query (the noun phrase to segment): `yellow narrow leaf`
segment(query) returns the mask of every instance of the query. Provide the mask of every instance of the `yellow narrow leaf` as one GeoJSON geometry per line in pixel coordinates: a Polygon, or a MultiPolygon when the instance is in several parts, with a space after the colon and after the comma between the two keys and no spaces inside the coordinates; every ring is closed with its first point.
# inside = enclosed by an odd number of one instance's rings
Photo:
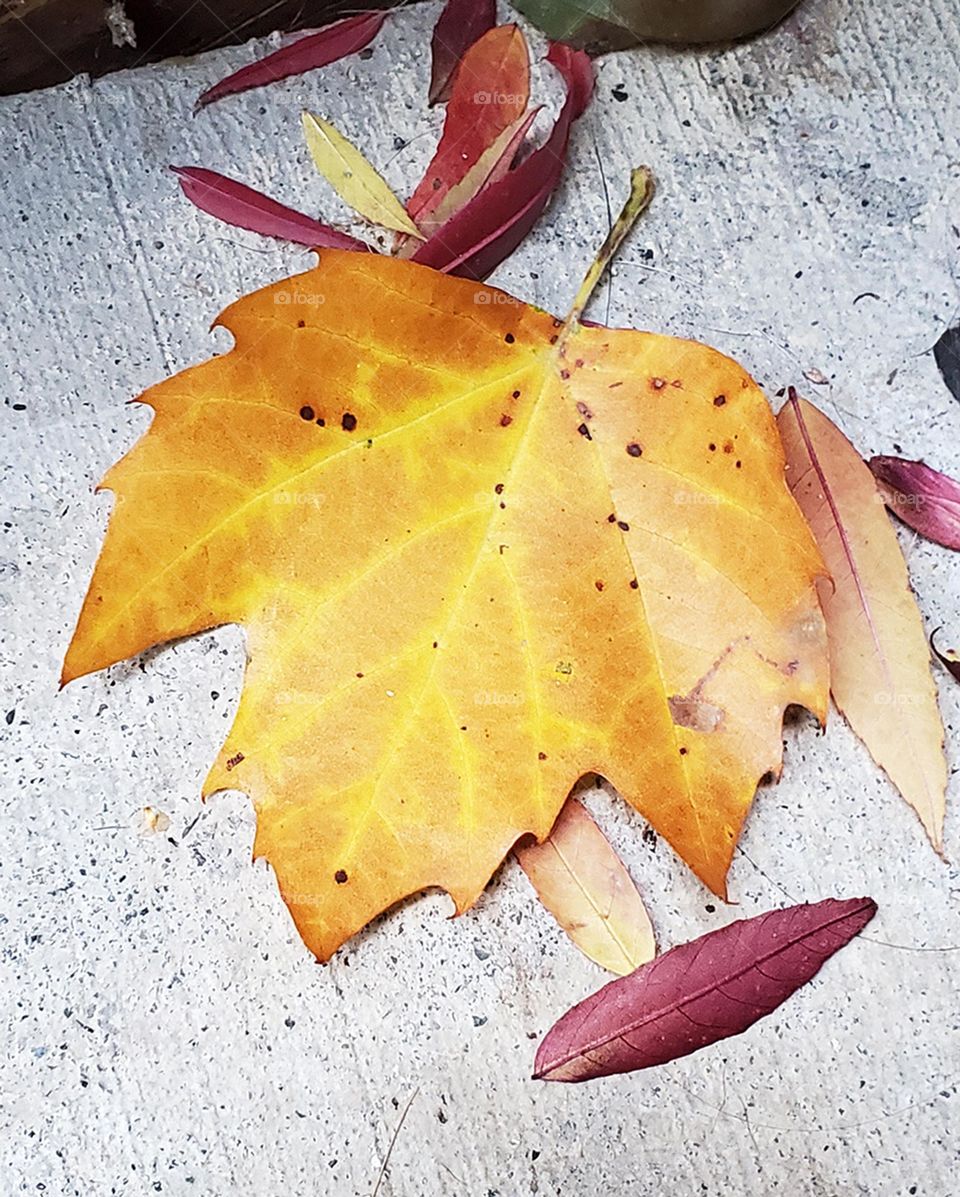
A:
{"type": "Polygon", "coordinates": [[[549,836],[542,843],[516,848],[516,856],[541,901],[578,948],[594,963],[623,976],[652,959],[657,951],[652,924],[641,897],[625,867],[598,826],[580,802],[571,797],[564,806],[549,836]]]}
{"type": "Polygon", "coordinates": [[[815,535],[831,575],[818,585],[828,629],[832,694],[840,711],[909,804],[917,811],[935,848],[941,847],[947,773],[943,745],[944,734],[930,668],[930,655],[918,607],[911,591],[905,561],[872,474],[843,433],[816,407],[792,393],[777,418],[787,457],[787,480],[815,535]]]}
{"type": "Polygon", "coordinates": [[[302,122],[307,145],[317,168],[331,184],[343,200],[362,216],[369,221],[422,240],[423,236],[387,183],[358,149],[329,122],[308,112],[303,112],[302,122]]]}

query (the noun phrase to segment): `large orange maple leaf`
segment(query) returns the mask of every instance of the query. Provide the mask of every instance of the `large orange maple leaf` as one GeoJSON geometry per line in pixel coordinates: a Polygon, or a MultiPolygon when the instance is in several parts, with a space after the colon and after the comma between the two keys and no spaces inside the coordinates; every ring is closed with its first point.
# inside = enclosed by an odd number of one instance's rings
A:
{"type": "Polygon", "coordinates": [[[722,894],[736,838],[761,775],[780,769],[782,709],[795,702],[824,717],[827,689],[825,633],[813,583],[823,564],[785,482],[782,448],[764,395],[738,364],[702,344],[641,332],[567,325],[492,288],[379,256],[324,250],[317,268],[242,298],[220,317],[237,342],[232,351],[156,385],[141,398],[156,412],[150,431],[103,481],[117,495],[108,533],[64,666],[65,681],[107,666],[157,643],[236,621],[247,629],[249,660],[239,712],[203,792],[236,787],[251,795],[259,817],[254,854],[268,858],[304,941],[323,960],[381,910],[424,887],[441,886],[465,910],[521,835],[546,837],[572,785],[586,772],[601,773],[643,814],[712,889],[722,894]]]}

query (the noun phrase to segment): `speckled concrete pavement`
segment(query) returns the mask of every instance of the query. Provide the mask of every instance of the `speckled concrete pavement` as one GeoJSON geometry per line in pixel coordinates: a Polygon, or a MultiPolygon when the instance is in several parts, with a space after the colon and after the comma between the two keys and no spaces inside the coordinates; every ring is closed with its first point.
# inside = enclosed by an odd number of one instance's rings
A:
{"type": "MultiPolygon", "coordinates": [[[[164,167],[171,161],[221,168],[307,210],[345,214],[305,159],[296,119],[305,103],[334,118],[406,192],[426,162],[441,115],[424,109],[431,3],[392,20],[370,56],[190,116],[197,91],[252,55],[246,47],[0,102],[4,157],[0,193],[0,425],[3,441],[0,537],[2,1072],[0,1193],[370,1197],[405,1104],[411,1103],[380,1186],[380,1197],[634,1194],[951,1195],[957,1192],[960,1052],[957,1013],[960,874],[932,853],[915,819],[838,717],[822,737],[806,716],[787,727],[784,781],[760,794],[732,869],[733,908],[721,907],[612,793],[593,793],[590,803],[645,891],[664,947],[789,900],[872,893],[881,906],[877,920],[804,991],[748,1034],[651,1073],[569,1088],[529,1080],[535,1042],[557,1015],[605,979],[566,942],[510,863],[471,913],[451,922],[444,895],[423,896],[381,919],[324,969],[306,956],[265,867],[249,863],[254,820],[242,794],[218,797],[200,814],[198,786],[235,710],[245,653],[233,627],[168,647],[57,692],[58,669],[104,529],[110,498],[92,493],[101,472],[146,429],[148,414],[124,402],[159,377],[226,345],[206,328],[227,301],[309,263],[309,256],[221,226],[187,206],[164,167]],[[150,804],[171,819],[166,832],[145,833],[137,813],[150,804]]],[[[575,131],[571,174],[546,220],[495,279],[521,296],[562,311],[607,222],[599,164],[618,203],[630,164],[650,162],[662,192],[595,303],[595,316],[705,339],[740,359],[769,391],[800,382],[867,453],[896,451],[960,472],[960,406],[945,389],[929,349],[958,312],[958,20],[951,0],[911,6],[811,0],[777,32],[748,46],[696,54],[650,49],[601,61],[597,102],[575,131]]],[[[960,640],[959,564],[947,552],[901,534],[928,626],[960,640]]],[[[952,769],[956,771],[960,689],[938,671],[952,769]]],[[[960,857],[957,778],[952,778],[946,850],[960,857]]],[[[545,67],[536,84],[555,102],[557,86],[545,67]]]]}

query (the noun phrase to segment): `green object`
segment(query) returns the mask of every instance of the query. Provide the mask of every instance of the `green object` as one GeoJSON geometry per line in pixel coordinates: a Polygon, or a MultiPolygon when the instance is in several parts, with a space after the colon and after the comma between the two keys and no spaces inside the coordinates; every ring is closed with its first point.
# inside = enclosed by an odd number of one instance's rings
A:
{"type": "Polygon", "coordinates": [[[796,5],[799,0],[513,0],[515,7],[551,38],[597,53],[624,48],[647,40],[677,43],[701,43],[733,40],[772,27],[796,5]]]}

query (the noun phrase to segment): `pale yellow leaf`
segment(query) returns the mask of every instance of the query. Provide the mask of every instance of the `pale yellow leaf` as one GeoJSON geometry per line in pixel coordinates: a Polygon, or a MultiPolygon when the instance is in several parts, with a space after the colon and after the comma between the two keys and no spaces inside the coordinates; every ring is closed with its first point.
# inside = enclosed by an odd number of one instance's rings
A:
{"type": "Polygon", "coordinates": [[[423,236],[387,183],[360,151],[329,122],[308,112],[303,112],[302,122],[307,145],[316,166],[345,202],[363,217],[372,222],[422,240],[423,236]]]}
{"type": "Polygon", "coordinates": [[[819,583],[820,600],[826,618],[830,652],[831,690],[836,704],[872,755],[920,817],[933,845],[940,850],[945,804],[946,772],[942,727],[930,665],[930,655],[921,616],[910,588],[905,561],[872,474],[843,433],[813,405],[793,394],[777,418],[787,458],[787,479],[820,547],[832,578],[819,583]]]}
{"type": "Polygon", "coordinates": [[[624,866],[599,827],[580,802],[571,797],[564,806],[548,838],[542,843],[516,849],[516,856],[540,900],[577,947],[594,963],[623,976],[655,957],[656,946],[652,924],[641,897],[624,866]]]}

